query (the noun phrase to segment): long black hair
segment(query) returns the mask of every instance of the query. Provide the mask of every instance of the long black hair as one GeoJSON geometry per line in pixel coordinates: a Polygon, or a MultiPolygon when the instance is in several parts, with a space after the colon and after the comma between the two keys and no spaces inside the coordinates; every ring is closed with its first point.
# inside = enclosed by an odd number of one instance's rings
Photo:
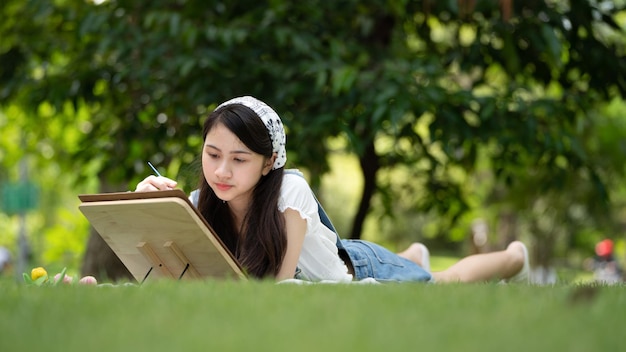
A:
{"type": "MultiPolygon", "coordinates": [[[[252,201],[249,210],[244,219],[242,228],[236,228],[234,220],[227,204],[218,198],[205,179],[204,174],[200,177],[198,209],[207,221],[214,229],[222,241],[238,260],[249,275],[259,278],[270,276],[276,276],[281,266],[286,250],[287,243],[284,216],[278,211],[278,201],[283,178],[283,167],[271,171],[261,178],[253,190],[252,201]]],[[[268,158],[272,157],[273,153],[272,143],[268,131],[263,122],[253,110],[241,104],[230,104],[214,110],[204,122],[203,133],[203,141],[215,125],[221,124],[235,134],[247,148],[268,158]]]]}

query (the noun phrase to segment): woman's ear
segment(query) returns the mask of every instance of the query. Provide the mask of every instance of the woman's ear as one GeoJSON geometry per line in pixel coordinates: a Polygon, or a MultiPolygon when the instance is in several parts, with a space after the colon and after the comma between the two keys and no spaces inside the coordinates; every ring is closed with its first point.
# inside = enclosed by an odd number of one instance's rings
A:
{"type": "Polygon", "coordinates": [[[266,159],[265,164],[262,171],[262,175],[265,176],[272,170],[274,164],[277,157],[277,153],[273,153],[271,157],[266,159]]]}

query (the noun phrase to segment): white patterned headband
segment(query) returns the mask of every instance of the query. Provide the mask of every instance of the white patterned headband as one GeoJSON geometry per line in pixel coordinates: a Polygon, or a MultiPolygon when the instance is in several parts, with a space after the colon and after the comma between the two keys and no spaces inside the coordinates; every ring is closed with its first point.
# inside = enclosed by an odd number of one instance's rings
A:
{"type": "Polygon", "coordinates": [[[277,113],[273,109],[263,102],[251,96],[244,96],[231,99],[219,105],[216,109],[233,104],[240,104],[252,109],[263,122],[267,129],[272,142],[273,152],[277,154],[277,156],[272,169],[277,169],[283,167],[286,163],[287,159],[286,150],[286,134],[281,120],[277,113]]]}

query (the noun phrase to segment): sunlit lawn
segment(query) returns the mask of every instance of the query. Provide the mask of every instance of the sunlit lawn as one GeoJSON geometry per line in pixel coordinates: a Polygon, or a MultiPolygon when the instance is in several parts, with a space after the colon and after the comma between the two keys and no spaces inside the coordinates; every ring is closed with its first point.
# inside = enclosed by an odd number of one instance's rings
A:
{"type": "Polygon", "coordinates": [[[617,351],[626,349],[626,341],[620,331],[626,324],[626,287],[586,286],[568,285],[544,286],[484,284],[462,285],[411,284],[363,285],[279,285],[269,282],[159,282],[137,286],[99,287],[72,286],[40,287],[18,285],[12,280],[1,280],[0,321],[0,351],[617,351]]]}

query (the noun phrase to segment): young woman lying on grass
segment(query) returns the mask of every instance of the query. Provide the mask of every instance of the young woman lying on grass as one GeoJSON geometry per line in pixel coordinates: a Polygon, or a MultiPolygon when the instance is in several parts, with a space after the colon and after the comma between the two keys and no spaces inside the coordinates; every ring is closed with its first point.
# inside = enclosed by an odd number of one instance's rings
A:
{"type": "MultiPolygon", "coordinates": [[[[284,170],[286,160],[285,133],[281,119],[274,110],[264,103],[252,97],[247,96],[233,99],[222,104],[207,117],[203,129],[202,172],[199,189],[190,197],[200,212],[249,274],[257,278],[274,278],[279,281],[291,279],[314,281],[348,282],[367,279],[382,282],[432,281],[437,282],[477,282],[490,280],[527,281],[529,268],[527,248],[520,242],[512,242],[506,250],[466,257],[444,271],[430,273],[428,262],[428,250],[421,244],[415,243],[401,253],[394,253],[374,243],[358,240],[337,240],[336,234],[322,223],[318,210],[318,204],[304,177],[284,170]]],[[[168,190],[177,186],[176,181],[163,177],[149,176],[137,185],[136,191],[168,190]]]]}

